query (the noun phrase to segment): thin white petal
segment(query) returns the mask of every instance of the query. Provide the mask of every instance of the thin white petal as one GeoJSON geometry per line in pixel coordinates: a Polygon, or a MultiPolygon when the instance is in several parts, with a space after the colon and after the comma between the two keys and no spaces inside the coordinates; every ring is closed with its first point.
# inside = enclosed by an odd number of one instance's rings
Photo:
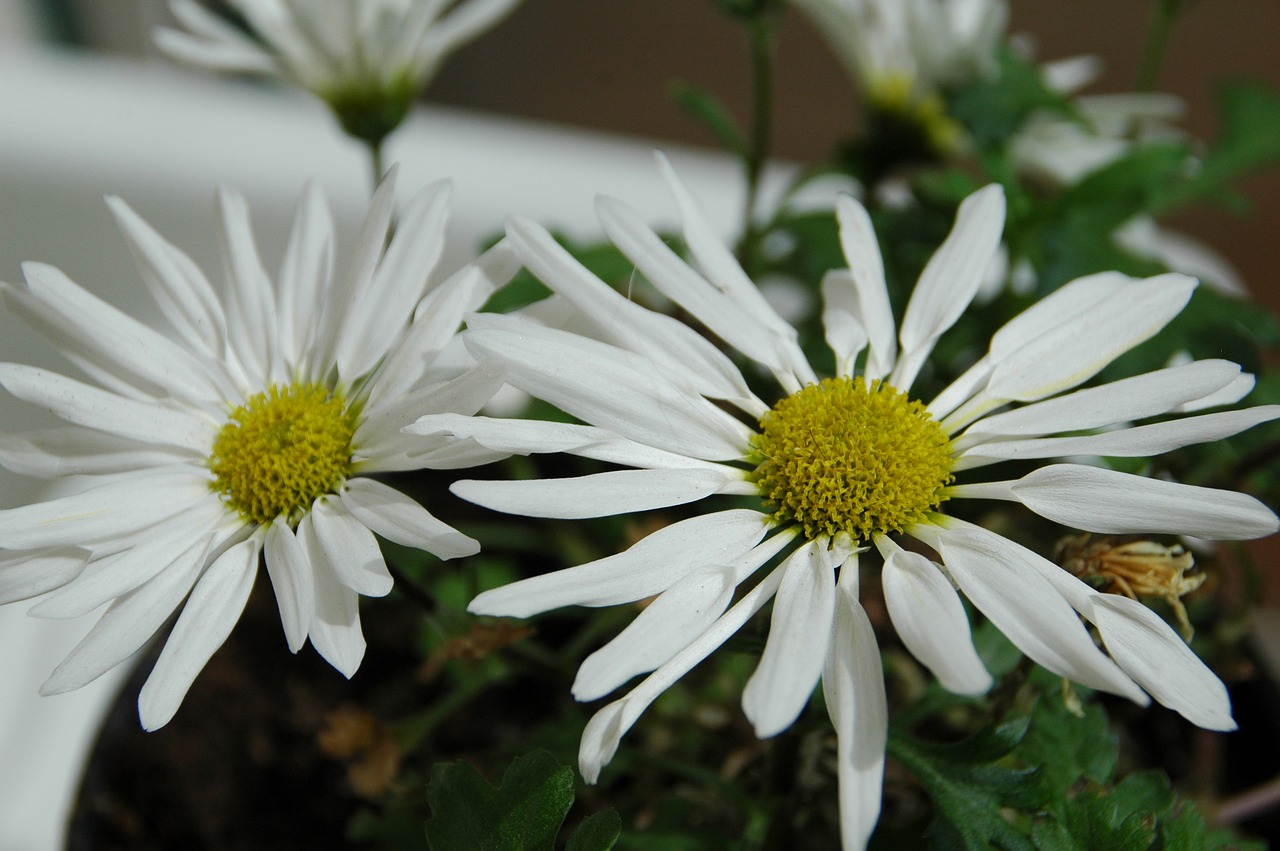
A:
{"type": "Polygon", "coordinates": [[[318,184],[309,180],[298,201],[293,226],[280,269],[277,294],[281,351],[287,364],[293,369],[301,372],[311,365],[306,360],[333,274],[334,252],[334,226],[331,213],[318,184]]]}
{"type": "Polygon", "coordinates": [[[497,315],[477,315],[471,319],[472,328],[463,339],[477,358],[495,358],[508,373],[508,382],[588,423],[653,446],[707,460],[730,460],[742,457],[751,431],[708,401],[669,379],[644,357],[580,336],[497,315]]]}
{"type": "MultiPolygon", "coordinates": [[[[661,593],[692,571],[707,564],[728,564],[753,548],[763,537],[769,526],[769,516],[745,509],[734,509],[689,518],[659,529],[634,544],[624,552],[562,570],[526,579],[481,593],[467,607],[474,614],[516,617],[525,617],[569,605],[600,607],[632,602],[661,593]]],[[[777,535],[779,547],[790,540],[789,536],[777,535]]]]}
{"type": "Polygon", "coordinates": [[[783,567],[779,566],[747,593],[700,636],[651,674],[623,698],[603,708],[588,723],[584,730],[579,749],[579,769],[586,783],[595,783],[604,764],[612,758],[622,737],[654,699],[722,644],[766,604],[776,591],[783,575],[783,567]]]}
{"type": "Polygon", "coordinates": [[[69,422],[137,440],[190,450],[200,455],[208,454],[217,425],[212,419],[193,412],[123,397],[46,370],[20,364],[0,364],[0,383],[14,396],[41,407],[69,422]]]}
{"type": "Polygon", "coordinates": [[[841,195],[837,197],[836,208],[841,246],[855,290],[855,317],[866,330],[869,340],[869,351],[864,374],[871,381],[884,378],[892,370],[897,356],[896,325],[889,302],[881,252],[870,217],[860,202],[848,195],[841,195]]]}
{"type": "Polygon", "coordinates": [[[731,566],[714,564],[698,568],[682,578],[645,607],[633,621],[612,640],[586,658],[578,670],[573,686],[573,696],[580,701],[591,701],[605,695],[638,674],[650,672],[664,663],[694,640],[724,612],[731,601],[737,585],[737,572],[731,566]]]}
{"type": "Polygon", "coordinates": [[[910,387],[937,339],[951,327],[968,306],[983,280],[983,275],[999,244],[1005,220],[1005,200],[1002,186],[992,184],[972,194],[960,204],[952,230],[925,266],[909,301],[899,333],[902,355],[890,378],[891,385],[904,390],[910,387]]]}
{"type": "Polygon", "coordinates": [[[1235,404],[1246,396],[1254,389],[1256,382],[1256,377],[1251,374],[1245,373],[1238,376],[1229,384],[1218,391],[1179,406],[1177,410],[1181,412],[1191,412],[1211,407],[1235,404]]]}
{"type": "Polygon", "coordinates": [[[1217,540],[1245,540],[1263,537],[1280,530],[1280,521],[1264,504],[1245,494],[1166,481],[1083,465],[1061,464],[1039,468],[1011,485],[1012,494],[1031,510],[1054,521],[1083,530],[1109,534],[1153,533],[1178,534],[1217,540]]]}
{"type": "Polygon", "coordinates": [[[345,677],[350,678],[359,667],[367,646],[361,630],[359,612],[359,595],[342,583],[317,542],[313,527],[313,513],[308,513],[300,520],[297,531],[297,538],[302,544],[312,571],[315,594],[315,608],[308,631],[311,642],[318,653],[345,677]]]}
{"type": "Polygon", "coordinates": [[[248,204],[244,197],[227,186],[220,186],[214,200],[219,222],[217,230],[224,260],[227,280],[228,338],[235,354],[256,384],[266,384],[272,377],[271,370],[277,347],[276,333],[277,325],[275,300],[270,281],[262,265],[251,229],[248,204]]]}
{"type": "Polygon", "coordinates": [[[70,496],[0,511],[0,547],[11,549],[30,549],[71,545],[88,545],[108,540],[118,539],[151,527],[183,512],[199,502],[211,499],[207,480],[189,469],[167,468],[114,481],[70,496]]]}
{"type": "Polygon", "coordinates": [[[881,661],[874,630],[857,597],[857,577],[858,561],[856,555],[844,564],[838,585],[832,638],[829,644],[822,679],[823,690],[829,715],[837,734],[837,764],[842,845],[846,849],[863,849],[877,822],[881,806],[884,760],[888,724],[887,705],[881,661]]]}
{"type": "Polygon", "coordinates": [[[341,499],[325,496],[316,500],[310,512],[314,542],[324,560],[333,570],[340,582],[362,595],[380,597],[389,593],[394,584],[374,535],[367,527],[348,512],[341,499]]]}
{"type": "Polygon", "coordinates": [[[1108,651],[1118,664],[1160,703],[1173,709],[1196,725],[1207,729],[1225,731],[1236,729],[1226,688],[1218,677],[1194,654],[1165,621],[1137,601],[1119,595],[1095,594],[1092,598],[1092,611],[1088,616],[1098,627],[1108,651]]]}
{"type": "Polygon", "coordinates": [[[938,551],[948,571],[971,601],[1026,655],[1051,671],[1088,686],[1118,694],[1145,705],[1147,696],[1109,659],[1099,651],[1070,605],[1028,562],[1041,557],[997,534],[953,518],[943,518],[945,527],[921,522],[910,533],[938,551]]]}
{"type": "Polygon", "coordinates": [[[953,469],[958,470],[1010,459],[1025,459],[1090,455],[1117,457],[1144,457],[1156,455],[1193,444],[1212,442],[1231,436],[1261,423],[1280,418],[1280,406],[1273,405],[1223,412],[1083,436],[1004,441],[985,444],[961,453],[953,469]]]}
{"type": "Polygon", "coordinates": [[[311,567],[301,544],[282,517],[277,517],[267,529],[265,535],[264,560],[274,591],[288,647],[291,653],[297,653],[306,640],[314,608],[315,593],[311,567]]]}
{"type": "Polygon", "coordinates": [[[165,725],[175,714],[191,684],[213,654],[224,642],[237,622],[246,604],[256,576],[261,539],[255,536],[231,547],[212,563],[194,587],[155,665],[139,695],[139,712],[143,729],[151,731],[165,725]]]}
{"type": "Polygon", "coordinates": [[[907,649],[938,678],[943,687],[955,693],[975,695],[985,693],[993,683],[974,646],[969,622],[958,594],[939,568],[922,555],[904,550],[881,535],[875,541],[884,556],[883,587],[887,608],[894,627],[907,649]]]}
{"type": "Polygon", "coordinates": [[[364,413],[364,417],[353,437],[357,460],[379,458],[389,453],[412,448],[412,443],[401,431],[421,415],[436,413],[455,413],[469,416],[479,410],[502,386],[505,375],[497,363],[483,363],[449,380],[422,386],[404,395],[372,404],[364,413]]]}
{"type": "Polygon", "coordinates": [[[368,478],[353,478],[348,480],[339,491],[340,499],[352,516],[377,534],[396,543],[425,550],[444,560],[472,555],[480,550],[479,543],[439,520],[418,503],[393,488],[368,478]]]}
{"type": "Polygon", "coordinates": [[[830,555],[824,545],[808,541],[787,559],[784,575],[776,595],[768,638],[758,666],[747,683],[743,693],[743,709],[759,738],[768,738],[789,727],[802,712],[820,678],[832,635],[835,601],[835,577],[830,555]]]}
{"type": "Polygon", "coordinates": [[[31,553],[25,552],[7,552],[0,555],[0,605],[31,598],[62,586],[76,578],[83,570],[89,554],[85,551],[69,547],[52,550],[42,550],[31,553]]]}
{"type": "MultiPolygon", "coordinates": [[[[823,309],[822,318],[825,339],[836,358],[836,374],[843,376],[853,375],[855,361],[869,341],[868,330],[859,317],[858,293],[854,285],[852,274],[847,270],[830,270],[824,276],[821,283],[823,309]]],[[[870,369],[866,372],[870,379],[870,369]]]]}
{"type": "Polygon", "coordinates": [[[48,428],[19,434],[0,434],[0,465],[13,472],[28,476],[50,478],[74,475],[97,475],[132,472],[145,468],[177,464],[189,458],[189,453],[181,450],[168,449],[80,426],[48,428]]]}
{"type": "Polygon", "coordinates": [[[721,491],[733,478],[719,471],[704,469],[643,469],[614,471],[569,478],[505,481],[462,480],[451,485],[451,491],[459,497],[491,509],[524,516],[575,519],[608,516],[684,504],[701,499],[721,491]]]}

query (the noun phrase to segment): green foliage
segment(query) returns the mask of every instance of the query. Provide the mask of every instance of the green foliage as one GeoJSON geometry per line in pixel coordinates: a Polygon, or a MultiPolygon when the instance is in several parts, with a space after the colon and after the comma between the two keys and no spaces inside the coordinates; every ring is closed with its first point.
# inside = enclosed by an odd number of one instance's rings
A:
{"type": "MultiPolygon", "coordinates": [[[[515,760],[505,771],[501,785],[495,789],[468,763],[439,764],[433,768],[427,795],[433,814],[425,829],[431,851],[552,851],[562,823],[574,800],[574,778],[572,769],[561,765],[546,751],[536,751],[515,760]]],[[[617,814],[608,810],[585,820],[569,840],[568,851],[608,851],[616,844],[621,828],[617,814]]]]}
{"type": "Polygon", "coordinates": [[[952,93],[947,103],[948,113],[963,124],[978,147],[982,149],[994,148],[1003,144],[1035,110],[1044,109],[1068,115],[1074,114],[1065,96],[1048,89],[1035,63],[1006,48],[999,57],[999,73],[989,80],[980,80],[952,93]]]}
{"type": "Polygon", "coordinates": [[[744,132],[723,102],[711,92],[686,82],[677,80],[668,86],[668,97],[684,112],[707,131],[723,149],[744,160],[750,156],[750,145],[744,132]]]}

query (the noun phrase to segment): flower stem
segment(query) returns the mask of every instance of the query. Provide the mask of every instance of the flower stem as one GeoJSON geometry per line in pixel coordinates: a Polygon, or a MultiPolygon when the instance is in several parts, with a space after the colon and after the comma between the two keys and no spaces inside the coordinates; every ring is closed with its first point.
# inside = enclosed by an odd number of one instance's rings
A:
{"type": "Polygon", "coordinates": [[[1160,70],[1174,22],[1181,8],[1183,0],[1157,0],[1144,47],[1141,65],[1135,87],[1137,91],[1154,91],[1160,70]]]}
{"type": "Polygon", "coordinates": [[[744,201],[742,234],[738,252],[740,260],[748,270],[760,235],[755,223],[755,213],[761,176],[769,153],[772,132],[775,26],[775,18],[766,12],[758,12],[746,21],[751,66],[753,105],[751,130],[744,165],[746,172],[746,196],[744,201]]]}
{"type": "Polygon", "coordinates": [[[371,193],[376,191],[385,173],[383,155],[383,150],[381,141],[375,142],[367,141],[366,144],[370,159],[372,182],[371,193]]]}

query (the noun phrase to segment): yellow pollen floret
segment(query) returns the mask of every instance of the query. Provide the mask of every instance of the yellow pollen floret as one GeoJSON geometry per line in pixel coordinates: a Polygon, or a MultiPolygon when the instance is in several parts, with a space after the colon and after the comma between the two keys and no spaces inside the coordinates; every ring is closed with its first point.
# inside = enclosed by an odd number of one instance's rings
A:
{"type": "Polygon", "coordinates": [[[282,515],[295,523],[319,496],[334,492],[350,474],[355,417],[343,397],[318,384],[294,384],[286,386],[274,385],[252,397],[231,412],[215,440],[208,464],[215,477],[211,487],[248,523],[267,524],[282,515]]]}
{"type": "Polygon", "coordinates": [[[945,489],[953,480],[949,437],[922,405],[889,385],[877,381],[868,386],[860,379],[832,378],[805,387],[778,403],[760,419],[760,433],[752,441],[756,468],[752,476],[778,522],[799,524],[809,539],[846,532],[856,541],[866,541],[876,534],[905,531],[945,501],[945,489]]]}

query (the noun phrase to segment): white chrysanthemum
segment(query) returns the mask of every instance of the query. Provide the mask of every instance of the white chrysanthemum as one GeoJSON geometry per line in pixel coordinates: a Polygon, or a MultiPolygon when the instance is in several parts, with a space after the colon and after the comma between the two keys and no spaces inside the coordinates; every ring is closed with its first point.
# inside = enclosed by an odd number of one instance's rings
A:
{"type": "Polygon", "coordinates": [[[289,648],[295,652],[307,641],[346,677],[355,673],[364,652],[357,597],[386,595],[393,583],[373,533],[446,559],[476,553],[476,542],[433,517],[421,505],[369,476],[393,471],[470,466],[495,457],[470,441],[411,438],[399,430],[424,411],[471,415],[502,385],[491,367],[474,367],[454,335],[465,311],[476,309],[519,265],[503,244],[436,287],[431,277],[442,250],[451,190],[445,181],[428,187],[409,203],[384,254],[393,205],[393,177],[375,195],[348,268],[335,272],[331,214],[315,186],[305,189],[275,287],[260,261],[243,197],[224,188],[216,196],[227,286],[220,296],[189,257],[167,242],[120,199],[108,200],[147,286],[174,332],[172,338],[118,311],[45,264],[25,264],[26,286],[2,285],[8,307],[43,333],[90,379],[86,382],[22,364],[0,364],[0,382],[11,394],[68,420],[70,426],[0,438],[0,464],[33,476],[82,475],[98,481],[81,493],[0,512],[0,603],[49,594],[31,610],[40,617],[76,617],[109,603],[104,615],[44,684],[46,694],[76,689],[126,659],[146,643],[176,610],[182,610],[138,701],[142,726],[153,730],[170,720],[196,675],[233,628],[250,594],[262,554],[276,595],[289,648]]]}
{"type": "Polygon", "coordinates": [[[243,17],[251,36],[208,11],[195,0],[170,0],[170,9],[186,30],[159,27],[154,35],[157,46],[180,61],[216,70],[279,74],[313,92],[329,103],[349,131],[361,139],[381,138],[399,123],[413,98],[430,81],[447,55],[502,20],[520,0],[463,0],[455,5],[449,0],[230,0],[231,7],[243,17]]]}
{"type": "Polygon", "coordinates": [[[1001,237],[1005,201],[999,187],[984,188],[962,203],[953,231],[922,272],[896,336],[875,235],[865,209],[846,196],[837,209],[848,270],[830,272],[823,283],[825,333],[838,363],[835,377],[819,379],[797,345],[796,334],[764,301],[664,161],[695,268],[682,261],[633,211],[615,199],[600,198],[597,210],[607,235],[653,285],[723,341],[772,372],[785,395],[772,407],[759,399],[721,349],[675,319],[645,310],[589,274],[532,221],[509,221],[508,238],[528,268],[577,311],[576,334],[510,316],[472,316],[464,338],[473,355],[509,370],[509,382],[583,420],[584,425],[428,415],[408,430],[470,438],[499,452],[568,452],[629,468],[568,479],[457,482],[454,493],[492,509],[537,517],[584,518],[666,508],[721,494],[758,494],[768,510],[713,509],[665,527],[618,555],[484,592],[470,606],[478,614],[524,617],[565,605],[612,606],[657,596],[622,633],[583,662],[573,688],[577,699],[595,700],[644,672],[650,676],[592,718],[581,742],[580,768],[590,782],[649,703],[774,599],[768,643],[742,698],[759,736],[775,735],[796,720],[820,679],[837,734],[844,847],[862,848],[877,819],[887,719],[881,667],[872,627],[858,600],[860,562],[870,547],[880,552],[888,612],[904,645],[952,691],[980,694],[992,683],[972,643],[958,589],[1032,659],[1064,677],[1144,703],[1149,693],[1202,727],[1232,728],[1227,691],[1163,620],[1133,600],[1099,593],[1045,559],[1000,535],[942,513],[951,499],[1013,500],[1056,522],[1101,533],[1180,533],[1209,538],[1253,538],[1276,531],[1273,513],[1251,497],[1065,462],[1043,466],[1017,480],[956,484],[951,476],[1005,460],[1084,455],[1143,456],[1226,436],[1280,415],[1280,407],[1251,408],[1081,435],[1203,403],[1238,400],[1252,385],[1235,364],[1211,359],[1071,392],[1119,355],[1157,332],[1184,307],[1196,282],[1178,274],[1140,280],[1104,273],[1075,281],[1007,323],[993,338],[988,353],[927,406],[908,395],[935,342],[963,314],[1001,237]],[[738,587],[783,552],[782,561],[733,603],[738,587]],[[941,564],[895,542],[903,534],[931,546],[941,564]],[[1106,649],[1098,648],[1081,618],[1096,625],[1106,649]]]}
{"type": "Polygon", "coordinates": [[[921,97],[934,93],[939,89],[995,73],[997,52],[1009,16],[1005,0],[792,0],[793,4],[807,14],[844,65],[856,88],[873,96],[887,85],[905,85],[921,97]]]}

